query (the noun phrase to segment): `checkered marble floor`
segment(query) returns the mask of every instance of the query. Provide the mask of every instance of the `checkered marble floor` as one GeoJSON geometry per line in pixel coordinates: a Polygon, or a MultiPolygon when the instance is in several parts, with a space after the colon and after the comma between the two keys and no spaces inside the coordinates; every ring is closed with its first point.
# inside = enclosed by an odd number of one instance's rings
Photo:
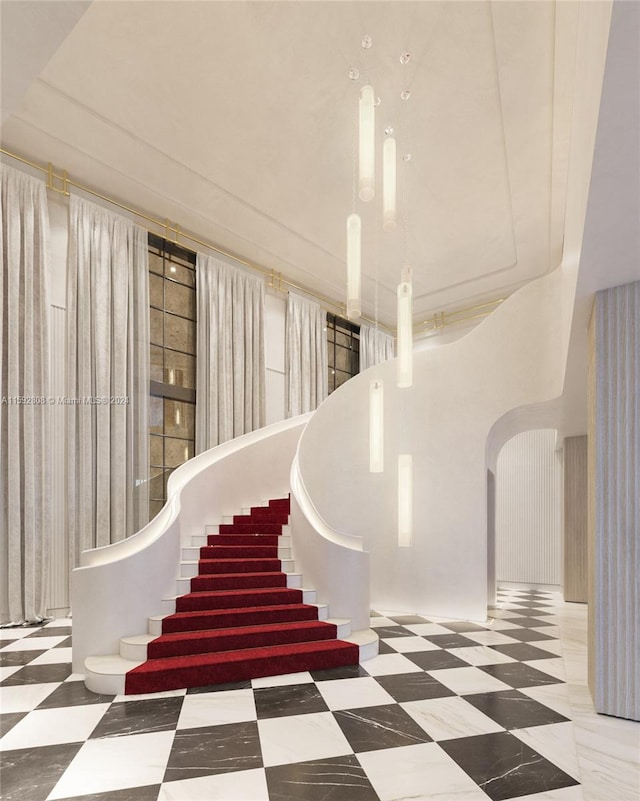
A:
{"type": "Polygon", "coordinates": [[[0,629],[0,784],[3,801],[40,801],[71,798],[82,801],[384,801],[429,799],[473,801],[519,798],[528,801],[583,801],[554,604],[562,602],[557,594],[525,590],[501,590],[498,607],[486,624],[374,611],[370,622],[380,636],[380,655],[360,666],[267,678],[221,686],[132,697],[95,695],[86,690],[80,676],[71,674],[71,621],[58,619],[39,627],[0,629]]]}

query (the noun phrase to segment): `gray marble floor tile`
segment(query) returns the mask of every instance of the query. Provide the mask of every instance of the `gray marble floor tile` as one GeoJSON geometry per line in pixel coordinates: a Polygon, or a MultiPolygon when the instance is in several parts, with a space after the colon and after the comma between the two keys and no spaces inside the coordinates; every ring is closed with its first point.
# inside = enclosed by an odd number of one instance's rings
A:
{"type": "Polygon", "coordinates": [[[323,712],[328,711],[328,707],[319,691],[314,683],[254,689],[254,695],[258,720],[262,719],[323,712]]]}
{"type": "Polygon", "coordinates": [[[0,784],[3,801],[44,801],[67,768],[81,747],[82,743],[55,745],[38,748],[28,748],[4,752],[0,761],[0,784]]]}
{"type": "Polygon", "coordinates": [[[421,672],[422,673],[410,673],[398,675],[381,676],[376,678],[379,684],[399,703],[455,695],[452,691],[439,682],[433,677],[421,672]]]}
{"type": "Polygon", "coordinates": [[[373,788],[364,770],[354,755],[343,756],[266,768],[267,781],[270,801],[379,801],[379,797],[373,788]]]}
{"type": "Polygon", "coordinates": [[[92,739],[172,730],[176,728],[183,701],[183,697],[166,698],[131,701],[112,704],[91,734],[92,739]]]}
{"type": "Polygon", "coordinates": [[[507,730],[524,728],[555,723],[566,722],[567,718],[515,689],[495,692],[477,693],[463,696],[465,700],[507,730]]]}
{"type": "Polygon", "coordinates": [[[209,775],[259,768],[263,766],[257,723],[252,721],[244,723],[231,724],[178,731],[175,735],[163,782],[169,782],[209,775]]]}
{"type": "Polygon", "coordinates": [[[479,666],[481,670],[499,679],[508,685],[515,688],[526,687],[548,684],[560,683],[556,678],[533,667],[519,662],[512,663],[504,663],[479,666]]]}
{"type": "Polygon", "coordinates": [[[413,745],[419,743],[431,741],[431,737],[398,704],[334,711],[334,716],[353,750],[356,754],[361,752],[413,745]]]}

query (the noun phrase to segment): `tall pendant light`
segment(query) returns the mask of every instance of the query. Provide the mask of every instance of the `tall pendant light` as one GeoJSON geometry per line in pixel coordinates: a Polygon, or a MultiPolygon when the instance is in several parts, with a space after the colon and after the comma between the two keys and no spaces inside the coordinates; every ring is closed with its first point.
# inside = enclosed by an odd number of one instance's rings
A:
{"type": "Polygon", "coordinates": [[[361,313],[361,220],[358,214],[353,213],[348,216],[346,229],[347,237],[347,316],[351,319],[360,317],[361,313]]]}
{"type": "Polygon", "coordinates": [[[412,454],[399,454],[398,459],[398,545],[401,547],[408,547],[412,545],[413,516],[413,489],[412,458],[412,454]]]}
{"type": "Polygon", "coordinates": [[[383,230],[388,231],[394,231],[396,228],[396,140],[392,135],[393,129],[389,128],[385,130],[386,136],[383,147],[383,230]]]}
{"type": "Polygon", "coordinates": [[[379,379],[370,380],[369,405],[369,418],[370,472],[375,473],[380,473],[384,471],[384,404],[383,381],[379,379]]]}
{"type": "Polygon", "coordinates": [[[369,85],[364,85],[361,90],[359,105],[359,198],[364,201],[369,201],[374,197],[375,189],[375,99],[373,87],[369,85]]]}
{"type": "Polygon", "coordinates": [[[410,268],[406,267],[403,270],[402,280],[397,289],[398,372],[398,387],[404,388],[412,386],[413,338],[412,315],[412,289],[410,268]]]}

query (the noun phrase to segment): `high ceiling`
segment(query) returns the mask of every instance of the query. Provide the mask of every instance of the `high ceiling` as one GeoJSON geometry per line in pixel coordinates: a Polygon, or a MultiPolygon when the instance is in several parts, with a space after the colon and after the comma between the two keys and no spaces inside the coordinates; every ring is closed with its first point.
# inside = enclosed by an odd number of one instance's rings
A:
{"type": "MultiPolygon", "coordinates": [[[[386,125],[395,127],[400,154],[411,153],[411,161],[400,163],[399,192],[407,221],[394,233],[382,233],[380,199],[356,205],[363,216],[363,312],[374,317],[377,294],[380,322],[394,325],[395,289],[405,256],[414,268],[414,318],[503,296],[557,266],[561,260],[577,16],[575,3],[549,2],[268,2],[112,2],[50,3],[44,5],[79,8],[69,33],[15,105],[2,127],[3,147],[38,161],[51,161],[85,183],[191,231],[315,291],[342,302],[345,288],[345,219],[352,209],[356,112],[359,88],[367,78],[381,99],[376,122],[379,143],[386,125]],[[370,50],[360,47],[365,33],[373,38],[370,50]],[[348,79],[350,67],[359,68],[361,79],[348,79]],[[403,51],[412,54],[406,67],[398,59],[403,51]],[[399,100],[401,90],[410,89],[409,101],[399,100]]],[[[47,23],[45,15],[20,27],[18,10],[40,4],[12,2],[14,13],[3,21],[2,39],[31,41],[47,23]]]]}

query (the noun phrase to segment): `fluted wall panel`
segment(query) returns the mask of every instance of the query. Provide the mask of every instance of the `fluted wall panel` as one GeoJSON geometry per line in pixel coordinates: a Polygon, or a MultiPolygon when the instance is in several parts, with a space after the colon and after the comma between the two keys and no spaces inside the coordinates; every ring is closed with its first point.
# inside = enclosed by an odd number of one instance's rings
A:
{"type": "Polygon", "coordinates": [[[590,683],[597,712],[640,720],[640,281],[596,293],[590,333],[590,409],[589,476],[591,499],[589,513],[589,541],[590,683]]]}
{"type": "Polygon", "coordinates": [[[516,582],[528,584],[560,585],[562,581],[562,460],[555,448],[555,430],[543,429],[520,433],[507,443],[498,456],[496,479],[496,572],[498,581],[516,582]]]}
{"type": "Polygon", "coordinates": [[[61,401],[66,390],[66,311],[63,307],[52,305],[51,310],[51,328],[50,347],[51,369],[50,374],[51,418],[52,422],[51,441],[52,466],[51,507],[49,597],[48,610],[63,610],[69,607],[69,555],[66,520],[65,483],[66,464],[65,459],[66,426],[65,407],[61,401]]]}
{"type": "Polygon", "coordinates": [[[588,559],[587,524],[588,514],[587,447],[587,436],[566,437],[564,444],[564,528],[563,536],[564,548],[564,569],[563,592],[565,601],[587,603],[588,583],[587,569],[588,559]]]}

